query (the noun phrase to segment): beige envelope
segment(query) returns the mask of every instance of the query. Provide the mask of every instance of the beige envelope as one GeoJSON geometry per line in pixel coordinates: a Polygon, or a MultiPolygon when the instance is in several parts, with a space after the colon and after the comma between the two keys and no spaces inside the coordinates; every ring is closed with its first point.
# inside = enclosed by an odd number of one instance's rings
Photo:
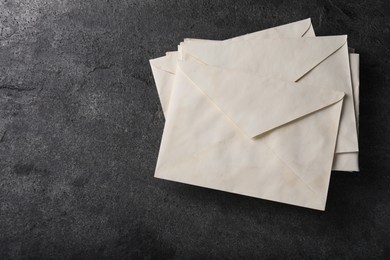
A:
{"type": "MultiPolygon", "coordinates": [[[[164,115],[165,115],[169,105],[170,95],[172,90],[173,82],[176,72],[176,68],[178,57],[179,56],[177,51],[166,52],[166,56],[150,60],[152,71],[162,107],[164,115]]],[[[288,37],[314,37],[315,35],[312,27],[310,18],[307,19],[272,28],[225,40],[225,42],[245,40],[256,41],[269,38],[288,37]]],[[[187,41],[208,41],[210,40],[188,39],[184,39],[187,41]]]]}
{"type": "MultiPolygon", "coordinates": [[[[336,148],[336,154],[354,153],[358,152],[357,128],[350,71],[348,51],[346,36],[330,36],[328,37],[302,38],[290,38],[266,39],[259,41],[233,41],[225,42],[209,41],[205,42],[193,41],[188,41],[181,44],[180,48],[183,55],[189,55],[201,62],[205,64],[231,69],[235,69],[255,73],[259,75],[312,85],[318,87],[328,86],[332,89],[346,93],[343,107],[338,138],[336,148]]],[[[248,134],[255,135],[254,132],[248,134]]]]}
{"type": "MultiPolygon", "coordinates": [[[[169,52],[166,57],[163,57],[151,60],[151,65],[156,84],[159,94],[164,114],[168,108],[172,85],[175,75],[175,71],[178,54],[177,52],[169,52]]],[[[309,19],[304,20],[289,24],[241,36],[223,41],[225,43],[235,41],[248,41],[257,42],[267,38],[288,37],[314,37],[315,35],[309,19]]],[[[358,162],[358,151],[353,152],[348,152],[336,153],[333,168],[334,170],[345,171],[359,171],[358,162]]],[[[356,64],[356,58],[350,62],[354,62],[356,65],[351,64],[351,73],[354,69],[354,75],[358,75],[358,59],[356,64]]],[[[185,39],[185,42],[197,41],[201,41],[197,39],[185,39]]],[[[349,112],[349,116],[353,116],[350,110],[349,112]]],[[[210,40],[202,40],[203,43],[210,40]]],[[[357,130],[352,128],[352,132],[357,130]]],[[[356,98],[356,95],[351,95],[355,98],[356,98]]],[[[217,41],[209,41],[213,43],[217,41]]],[[[352,91],[359,91],[355,89],[352,91]]],[[[347,125],[351,126],[352,124],[347,125]]]]}
{"type": "Polygon", "coordinates": [[[190,60],[179,62],[174,83],[156,169],[155,177],[209,188],[306,207],[321,210],[325,209],[326,200],[344,93],[291,82],[260,77],[254,74],[233,70],[228,70],[200,64],[190,60]]]}

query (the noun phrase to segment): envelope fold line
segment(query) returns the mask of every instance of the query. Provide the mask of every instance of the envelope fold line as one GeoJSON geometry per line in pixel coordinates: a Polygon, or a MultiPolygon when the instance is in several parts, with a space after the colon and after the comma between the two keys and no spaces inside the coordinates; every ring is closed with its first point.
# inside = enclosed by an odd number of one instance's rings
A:
{"type": "Polygon", "coordinates": [[[346,44],[347,44],[347,43],[346,39],[345,42],[340,46],[332,52],[327,56],[321,60],[316,64],[313,66],[297,79],[294,81],[297,82],[311,71],[318,66],[325,60],[331,56],[339,50],[346,44]]]}

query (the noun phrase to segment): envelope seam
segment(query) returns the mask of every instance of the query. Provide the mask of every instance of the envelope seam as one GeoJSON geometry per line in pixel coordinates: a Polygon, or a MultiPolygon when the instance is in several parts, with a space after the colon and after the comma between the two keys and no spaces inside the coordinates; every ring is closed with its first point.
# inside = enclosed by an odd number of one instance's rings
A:
{"type": "Polygon", "coordinates": [[[161,66],[153,65],[151,62],[151,66],[156,67],[154,68],[159,69],[167,73],[174,75],[176,75],[176,73],[172,72],[160,67],[161,66]]]}
{"type": "Polygon", "coordinates": [[[260,139],[257,140],[259,141],[272,152],[272,154],[284,164],[291,172],[294,175],[307,187],[308,187],[309,190],[315,194],[320,197],[319,200],[324,203],[326,203],[326,202],[322,197],[321,195],[320,195],[309,186],[295,171],[282,159],[278,156],[276,152],[263,141],[260,139]]]}
{"type": "Polygon", "coordinates": [[[342,48],[347,42],[347,38],[344,43],[334,51],[327,56],[314,66],[312,67],[293,82],[297,82],[304,77],[311,71],[317,67],[327,59],[342,48]]]}
{"type": "Polygon", "coordinates": [[[205,96],[212,105],[226,117],[229,121],[230,122],[245,136],[250,139],[253,138],[250,136],[239,127],[227,114],[214,103],[212,98],[205,93],[201,88],[197,87],[196,83],[189,77],[187,75],[180,67],[179,65],[178,67],[185,76],[195,87],[199,91],[205,96]]]}
{"type": "Polygon", "coordinates": [[[310,29],[311,27],[312,29],[312,24],[310,20],[309,23],[310,21],[309,26],[301,36],[301,37],[305,36],[305,35],[310,29]]]}

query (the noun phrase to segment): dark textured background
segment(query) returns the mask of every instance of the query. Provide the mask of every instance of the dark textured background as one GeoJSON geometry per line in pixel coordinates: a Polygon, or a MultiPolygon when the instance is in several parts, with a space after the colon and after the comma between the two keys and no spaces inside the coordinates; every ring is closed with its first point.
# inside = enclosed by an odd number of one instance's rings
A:
{"type": "Polygon", "coordinates": [[[149,259],[216,258],[307,257],[316,258],[386,258],[390,253],[390,53],[390,4],[387,0],[357,1],[263,1],[173,1],[23,0],[0,0],[0,258],[82,258],[149,259]],[[173,49],[185,37],[223,39],[302,19],[311,17],[317,35],[349,34],[349,44],[361,54],[361,107],[360,152],[361,173],[336,173],[332,175],[326,212],[322,212],[155,179],[153,177],[164,120],[148,61],[173,49]]]}

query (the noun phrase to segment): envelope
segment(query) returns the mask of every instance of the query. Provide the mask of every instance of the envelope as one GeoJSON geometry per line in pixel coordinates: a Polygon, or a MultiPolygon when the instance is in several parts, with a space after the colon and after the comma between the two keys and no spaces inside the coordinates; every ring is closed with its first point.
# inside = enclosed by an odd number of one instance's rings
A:
{"type": "MultiPolygon", "coordinates": [[[[176,72],[176,67],[179,54],[177,51],[166,52],[166,56],[150,60],[150,63],[156,86],[158,92],[164,115],[165,115],[169,105],[170,95],[172,90],[173,82],[176,72]]],[[[315,35],[311,22],[311,18],[287,24],[248,34],[230,39],[225,40],[225,42],[236,41],[256,41],[269,38],[288,37],[314,37],[315,35]]],[[[185,39],[185,41],[198,41],[207,42],[212,40],[189,39],[185,39]]]]}
{"type": "MultiPolygon", "coordinates": [[[[351,103],[353,104],[354,95],[350,85],[346,84],[338,90],[346,91],[348,104],[344,106],[350,109],[344,109],[342,122],[341,139],[348,137],[355,146],[351,145],[342,151],[339,148],[335,156],[334,170],[347,171],[359,171],[358,165],[357,130],[353,120],[355,113],[354,109],[351,109],[351,103]]],[[[235,41],[239,46],[243,41],[250,42],[255,44],[261,40],[280,37],[311,37],[315,36],[313,29],[311,25],[310,19],[300,21],[254,33],[222,41],[230,45],[235,41]]],[[[175,74],[176,62],[179,57],[179,53],[175,52],[169,52],[166,57],[151,60],[151,65],[162,105],[164,113],[168,108],[172,84],[175,74]]],[[[340,59],[340,53],[344,54],[344,71],[349,71],[347,64],[345,64],[345,53],[346,45],[332,58],[334,62],[338,63],[336,56],[340,59]]],[[[208,42],[212,44],[217,41],[190,39],[185,39],[185,43],[197,42],[203,44],[208,42]]],[[[314,77],[306,77],[305,80],[309,79],[309,83],[317,77],[314,74],[314,77]]],[[[358,66],[351,66],[351,70],[353,69],[358,70],[358,66]]],[[[344,76],[344,80],[348,81],[347,77],[344,76]]],[[[331,62],[326,63],[331,64],[331,62]]]]}
{"type": "Polygon", "coordinates": [[[343,107],[338,138],[336,148],[336,154],[357,153],[358,149],[357,127],[349,62],[348,53],[347,40],[346,36],[329,36],[327,37],[303,38],[292,38],[264,39],[261,41],[236,41],[224,42],[210,41],[206,42],[188,41],[181,44],[181,54],[191,56],[205,64],[231,69],[236,69],[254,73],[265,76],[296,82],[300,82],[318,87],[329,86],[333,89],[346,93],[343,107]],[[321,44],[314,44],[317,42],[321,44]]]}
{"type": "MultiPolygon", "coordinates": [[[[165,57],[158,58],[150,61],[166,121],[156,169],[155,177],[215,189],[317,209],[324,211],[331,169],[342,170],[358,170],[358,151],[338,151],[335,156],[336,144],[339,145],[337,134],[343,121],[349,121],[342,115],[345,105],[345,100],[352,99],[355,124],[349,124],[357,133],[359,84],[358,79],[358,54],[350,54],[350,62],[345,62],[348,55],[346,37],[321,37],[316,41],[306,40],[305,50],[310,47],[307,56],[301,56],[298,49],[294,50],[294,46],[302,45],[300,40],[291,38],[310,38],[315,36],[310,19],[222,41],[187,39],[178,46],[179,52],[167,52],[165,57]],[[206,49],[222,43],[230,47],[225,49],[235,53],[235,45],[249,49],[267,41],[272,43],[284,41],[291,47],[295,56],[303,59],[291,63],[293,68],[285,75],[279,72],[271,73],[265,70],[258,71],[230,64],[225,54],[217,58],[222,64],[210,64],[194,54],[192,49],[207,47],[199,52],[207,57],[215,55],[214,49],[206,49]],[[345,79],[346,70],[351,78],[349,93],[344,94],[332,85],[321,82],[314,84],[302,84],[303,78],[323,64],[322,69],[326,71],[332,66],[328,59],[339,65],[341,78],[345,79]],[[291,79],[303,68],[308,70],[296,80],[291,79]],[[342,57],[344,63],[340,64],[335,57],[342,57]],[[280,102],[272,103],[277,95],[280,102]],[[237,92],[237,85],[244,90],[237,92]],[[341,47],[333,48],[343,41],[341,47]]],[[[281,62],[283,54],[275,59],[281,62]]],[[[343,90],[349,90],[345,85],[343,90]]]]}
{"type": "Polygon", "coordinates": [[[220,68],[199,63],[190,58],[179,62],[173,84],[169,108],[166,113],[166,121],[156,168],[155,177],[279,202],[320,210],[324,210],[339,125],[344,93],[324,88],[318,88],[308,85],[258,76],[258,74],[220,68]]]}

